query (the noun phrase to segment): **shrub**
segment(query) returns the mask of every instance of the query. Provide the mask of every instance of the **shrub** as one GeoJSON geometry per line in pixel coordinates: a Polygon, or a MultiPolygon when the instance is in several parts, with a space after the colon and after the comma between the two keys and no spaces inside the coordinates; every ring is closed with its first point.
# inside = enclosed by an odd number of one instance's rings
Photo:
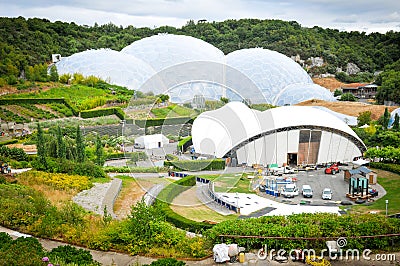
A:
{"type": "Polygon", "coordinates": [[[221,159],[213,159],[211,160],[190,160],[180,161],[182,160],[176,161],[165,161],[163,165],[167,167],[172,166],[178,170],[191,171],[212,170],[221,170],[225,169],[225,160],[221,159]]]}
{"type": "Polygon", "coordinates": [[[370,165],[371,167],[388,171],[395,173],[400,175],[400,165],[398,164],[383,163],[379,162],[371,162],[370,165]]]}
{"type": "Polygon", "coordinates": [[[0,146],[0,156],[8,157],[8,158],[20,161],[26,161],[28,160],[28,156],[24,151],[23,149],[14,147],[15,148],[10,148],[6,146],[0,146]]]}
{"type": "Polygon", "coordinates": [[[29,237],[25,238],[26,237],[20,237],[15,240],[11,241],[8,245],[4,245],[2,249],[0,249],[0,265],[20,265],[33,266],[42,265],[42,258],[45,254],[42,246],[36,238],[29,237]]]}
{"type": "Polygon", "coordinates": [[[78,265],[84,265],[93,263],[93,258],[89,251],[88,250],[80,249],[74,247],[69,245],[65,245],[67,246],[61,246],[54,248],[48,253],[49,257],[55,257],[60,258],[66,263],[74,263],[78,265]]]}
{"type": "Polygon", "coordinates": [[[23,183],[32,185],[35,184],[46,184],[60,190],[71,189],[75,189],[79,191],[91,188],[92,184],[87,176],[77,175],[73,175],[57,173],[49,173],[38,171],[28,171],[18,175],[18,179],[20,179],[23,183]]]}
{"type": "Polygon", "coordinates": [[[135,120],[135,124],[138,126],[142,128],[148,127],[159,126],[168,125],[187,124],[187,123],[192,124],[194,120],[194,118],[188,117],[172,117],[170,118],[159,118],[153,119],[139,120],[135,120]]]}
{"type": "Polygon", "coordinates": [[[80,114],[82,118],[88,118],[99,117],[104,116],[115,115],[121,119],[122,121],[125,117],[125,115],[122,109],[118,107],[111,107],[109,108],[96,109],[94,110],[81,111],[81,114],[80,114]]]}
{"type": "Polygon", "coordinates": [[[179,261],[174,258],[163,258],[152,262],[152,263],[148,265],[153,266],[182,266],[186,265],[186,263],[182,261],[179,261]]]}

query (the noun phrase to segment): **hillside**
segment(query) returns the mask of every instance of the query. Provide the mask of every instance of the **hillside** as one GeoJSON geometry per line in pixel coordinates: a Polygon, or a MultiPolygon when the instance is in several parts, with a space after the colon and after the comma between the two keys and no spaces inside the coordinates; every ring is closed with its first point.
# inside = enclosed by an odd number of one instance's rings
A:
{"type": "Polygon", "coordinates": [[[372,73],[377,70],[382,70],[384,66],[397,61],[400,57],[400,32],[389,32],[385,34],[373,33],[368,35],[358,32],[342,32],[338,30],[315,27],[311,28],[303,27],[295,21],[267,20],[251,19],[229,20],[218,22],[197,23],[190,21],[181,28],[177,28],[166,26],[153,29],[130,26],[124,28],[112,24],[96,25],[92,27],[57,21],[53,23],[45,19],[8,18],[2,17],[0,21],[0,77],[12,75],[17,78],[26,67],[51,61],[51,54],[59,54],[66,56],[89,49],[110,48],[118,51],[137,40],[160,33],[182,34],[201,39],[217,47],[227,54],[236,50],[257,47],[261,47],[279,52],[289,56],[299,55],[304,61],[311,57],[323,57],[326,63],[319,72],[335,73],[337,67],[345,68],[348,62],[354,63],[363,71],[372,73]]]}
{"type": "MultiPolygon", "coordinates": [[[[340,101],[334,102],[328,102],[320,100],[311,100],[296,104],[299,106],[322,106],[327,108],[333,111],[353,116],[358,117],[359,113],[367,111],[371,111],[371,118],[374,120],[380,119],[378,118],[383,115],[385,110],[386,106],[382,105],[375,105],[358,102],[344,102],[340,101]]],[[[392,106],[387,108],[390,112],[397,108],[397,107],[392,106]]]]}
{"type": "Polygon", "coordinates": [[[333,92],[337,89],[340,89],[343,85],[344,87],[345,83],[341,82],[334,78],[313,78],[314,83],[315,83],[330,90],[332,92],[333,92]]]}

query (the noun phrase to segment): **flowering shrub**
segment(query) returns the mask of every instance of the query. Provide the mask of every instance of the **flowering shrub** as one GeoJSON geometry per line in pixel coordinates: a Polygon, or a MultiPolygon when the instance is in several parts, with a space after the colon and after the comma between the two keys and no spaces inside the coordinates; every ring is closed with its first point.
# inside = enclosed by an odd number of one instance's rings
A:
{"type": "Polygon", "coordinates": [[[50,173],[38,171],[28,171],[18,175],[18,179],[23,183],[30,184],[30,185],[35,184],[45,184],[61,190],[70,189],[78,190],[79,191],[91,188],[92,184],[89,177],[85,176],[77,175],[72,175],[57,173],[50,173]]]}

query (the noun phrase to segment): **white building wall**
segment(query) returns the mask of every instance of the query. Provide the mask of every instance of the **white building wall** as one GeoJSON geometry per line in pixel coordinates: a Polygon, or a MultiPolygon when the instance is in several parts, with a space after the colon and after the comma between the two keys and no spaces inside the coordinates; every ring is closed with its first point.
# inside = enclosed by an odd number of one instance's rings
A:
{"type": "Polygon", "coordinates": [[[280,167],[283,163],[287,163],[287,159],[288,143],[288,136],[287,132],[279,132],[277,135],[277,145],[276,149],[277,153],[277,162],[280,167]]]}
{"type": "Polygon", "coordinates": [[[276,141],[276,135],[274,134],[270,135],[265,136],[265,140],[266,160],[266,165],[276,163],[276,141]]]}
{"type": "Polygon", "coordinates": [[[299,137],[299,130],[291,130],[293,131],[288,131],[288,143],[287,152],[290,153],[298,153],[299,137]]]}
{"type": "Polygon", "coordinates": [[[324,131],[322,131],[321,138],[320,146],[318,156],[317,163],[325,163],[330,162],[330,158],[329,154],[331,151],[332,150],[330,145],[332,133],[324,131]]]}

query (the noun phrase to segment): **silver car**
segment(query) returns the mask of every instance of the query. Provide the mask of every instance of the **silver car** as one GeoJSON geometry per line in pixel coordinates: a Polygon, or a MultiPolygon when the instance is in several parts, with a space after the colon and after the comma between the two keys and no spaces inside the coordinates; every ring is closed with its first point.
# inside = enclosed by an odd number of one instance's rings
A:
{"type": "Polygon", "coordinates": [[[332,198],[332,192],[330,188],[325,188],[322,193],[322,199],[327,200],[331,200],[332,198]]]}

